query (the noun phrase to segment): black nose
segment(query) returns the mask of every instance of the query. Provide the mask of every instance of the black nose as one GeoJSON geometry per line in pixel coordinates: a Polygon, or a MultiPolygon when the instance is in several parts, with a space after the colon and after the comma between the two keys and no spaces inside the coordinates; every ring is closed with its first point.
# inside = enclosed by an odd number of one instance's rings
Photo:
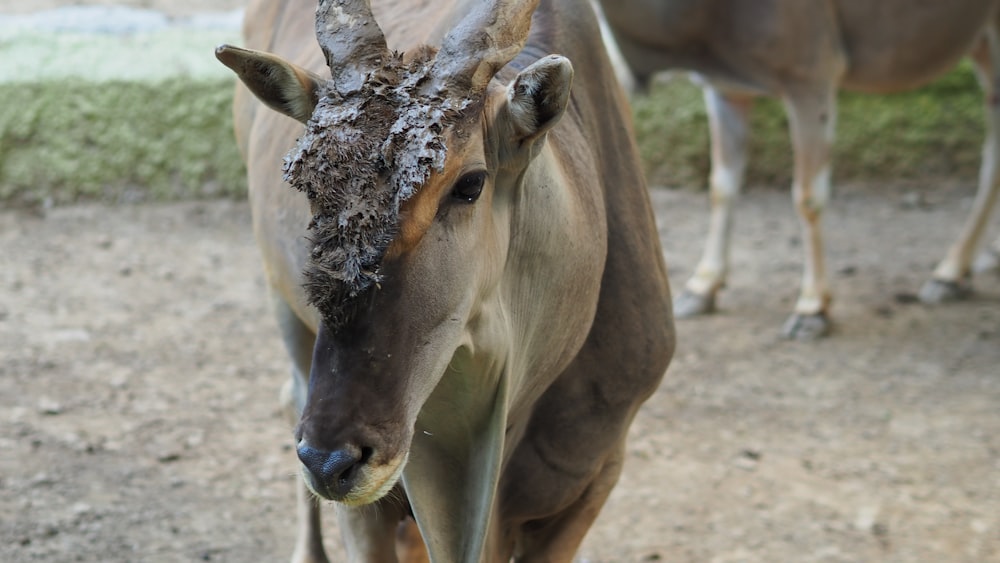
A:
{"type": "Polygon", "coordinates": [[[363,450],[356,447],[346,447],[331,451],[321,450],[310,446],[303,440],[298,445],[297,454],[301,462],[311,476],[313,488],[315,492],[331,500],[336,500],[342,498],[354,487],[359,468],[364,460],[363,450]]]}

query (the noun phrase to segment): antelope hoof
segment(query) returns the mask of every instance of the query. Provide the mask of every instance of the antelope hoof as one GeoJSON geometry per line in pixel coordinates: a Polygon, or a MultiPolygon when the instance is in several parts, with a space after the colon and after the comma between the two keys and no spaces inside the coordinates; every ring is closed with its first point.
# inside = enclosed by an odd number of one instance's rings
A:
{"type": "Polygon", "coordinates": [[[828,335],[831,328],[831,324],[827,315],[824,311],[819,313],[809,314],[793,313],[784,324],[782,331],[782,335],[785,339],[801,341],[814,341],[828,335]]]}
{"type": "Polygon", "coordinates": [[[675,297],[673,304],[673,311],[675,318],[688,318],[711,313],[716,310],[715,303],[715,292],[703,295],[684,289],[680,294],[675,297]]]}
{"type": "Polygon", "coordinates": [[[968,281],[958,281],[931,279],[925,283],[918,294],[920,301],[926,304],[938,304],[957,301],[968,298],[971,294],[971,286],[968,281]]]}

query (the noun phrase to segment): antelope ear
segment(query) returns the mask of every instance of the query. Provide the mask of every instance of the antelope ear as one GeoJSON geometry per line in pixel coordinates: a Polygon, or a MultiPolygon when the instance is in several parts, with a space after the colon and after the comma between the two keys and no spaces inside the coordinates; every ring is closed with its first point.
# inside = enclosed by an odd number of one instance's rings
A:
{"type": "Polygon", "coordinates": [[[325,81],[322,77],[271,54],[221,44],[215,51],[217,59],[235,72],[239,78],[255,96],[270,108],[304,123],[310,118],[318,101],[318,89],[325,81]]]}
{"type": "Polygon", "coordinates": [[[519,142],[531,142],[540,138],[557,123],[563,114],[568,102],[574,73],[572,65],[567,58],[557,55],[550,55],[537,61],[519,73],[507,88],[508,111],[519,142]]]}

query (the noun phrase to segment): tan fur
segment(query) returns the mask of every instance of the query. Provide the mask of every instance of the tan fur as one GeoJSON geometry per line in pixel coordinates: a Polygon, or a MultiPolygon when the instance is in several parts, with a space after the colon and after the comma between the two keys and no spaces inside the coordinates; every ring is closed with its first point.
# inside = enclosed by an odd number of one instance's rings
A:
{"type": "Polygon", "coordinates": [[[444,196],[447,186],[444,182],[437,182],[433,184],[437,189],[423,189],[412,199],[405,202],[402,208],[399,234],[387,251],[386,259],[391,260],[409,252],[418,244],[429,228],[437,213],[440,199],[444,196]]]}
{"type": "Polygon", "coordinates": [[[417,192],[415,196],[404,203],[401,209],[400,215],[399,234],[387,251],[386,259],[391,260],[409,252],[421,241],[437,214],[442,199],[448,196],[448,190],[460,174],[459,170],[448,170],[443,174],[433,174],[425,188],[417,192]]]}

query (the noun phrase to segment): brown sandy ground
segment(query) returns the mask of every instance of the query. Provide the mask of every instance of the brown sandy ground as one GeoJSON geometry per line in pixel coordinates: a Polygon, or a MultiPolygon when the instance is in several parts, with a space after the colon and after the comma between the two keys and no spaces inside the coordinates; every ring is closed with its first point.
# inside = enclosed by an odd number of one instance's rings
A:
{"type": "MultiPolygon", "coordinates": [[[[786,192],[754,189],[739,203],[732,275],[718,315],[678,323],[680,348],[662,386],[642,410],[632,431],[625,474],[580,553],[580,561],[803,561],[980,562],[1000,560],[1000,277],[980,277],[974,300],[934,309],[911,303],[913,295],[955,232],[971,203],[971,186],[948,184],[841,188],[826,218],[836,304],[834,338],[811,345],[780,341],[778,330],[794,299],[801,260],[798,227],[786,192]]],[[[245,203],[217,202],[119,206],[79,205],[45,211],[0,211],[0,561],[284,561],[293,542],[295,461],[288,429],[275,400],[288,369],[268,305],[245,203]]],[[[661,236],[676,289],[697,259],[706,222],[705,195],[654,189],[661,236]]],[[[341,554],[331,525],[328,543],[332,555],[341,554]]]]}

